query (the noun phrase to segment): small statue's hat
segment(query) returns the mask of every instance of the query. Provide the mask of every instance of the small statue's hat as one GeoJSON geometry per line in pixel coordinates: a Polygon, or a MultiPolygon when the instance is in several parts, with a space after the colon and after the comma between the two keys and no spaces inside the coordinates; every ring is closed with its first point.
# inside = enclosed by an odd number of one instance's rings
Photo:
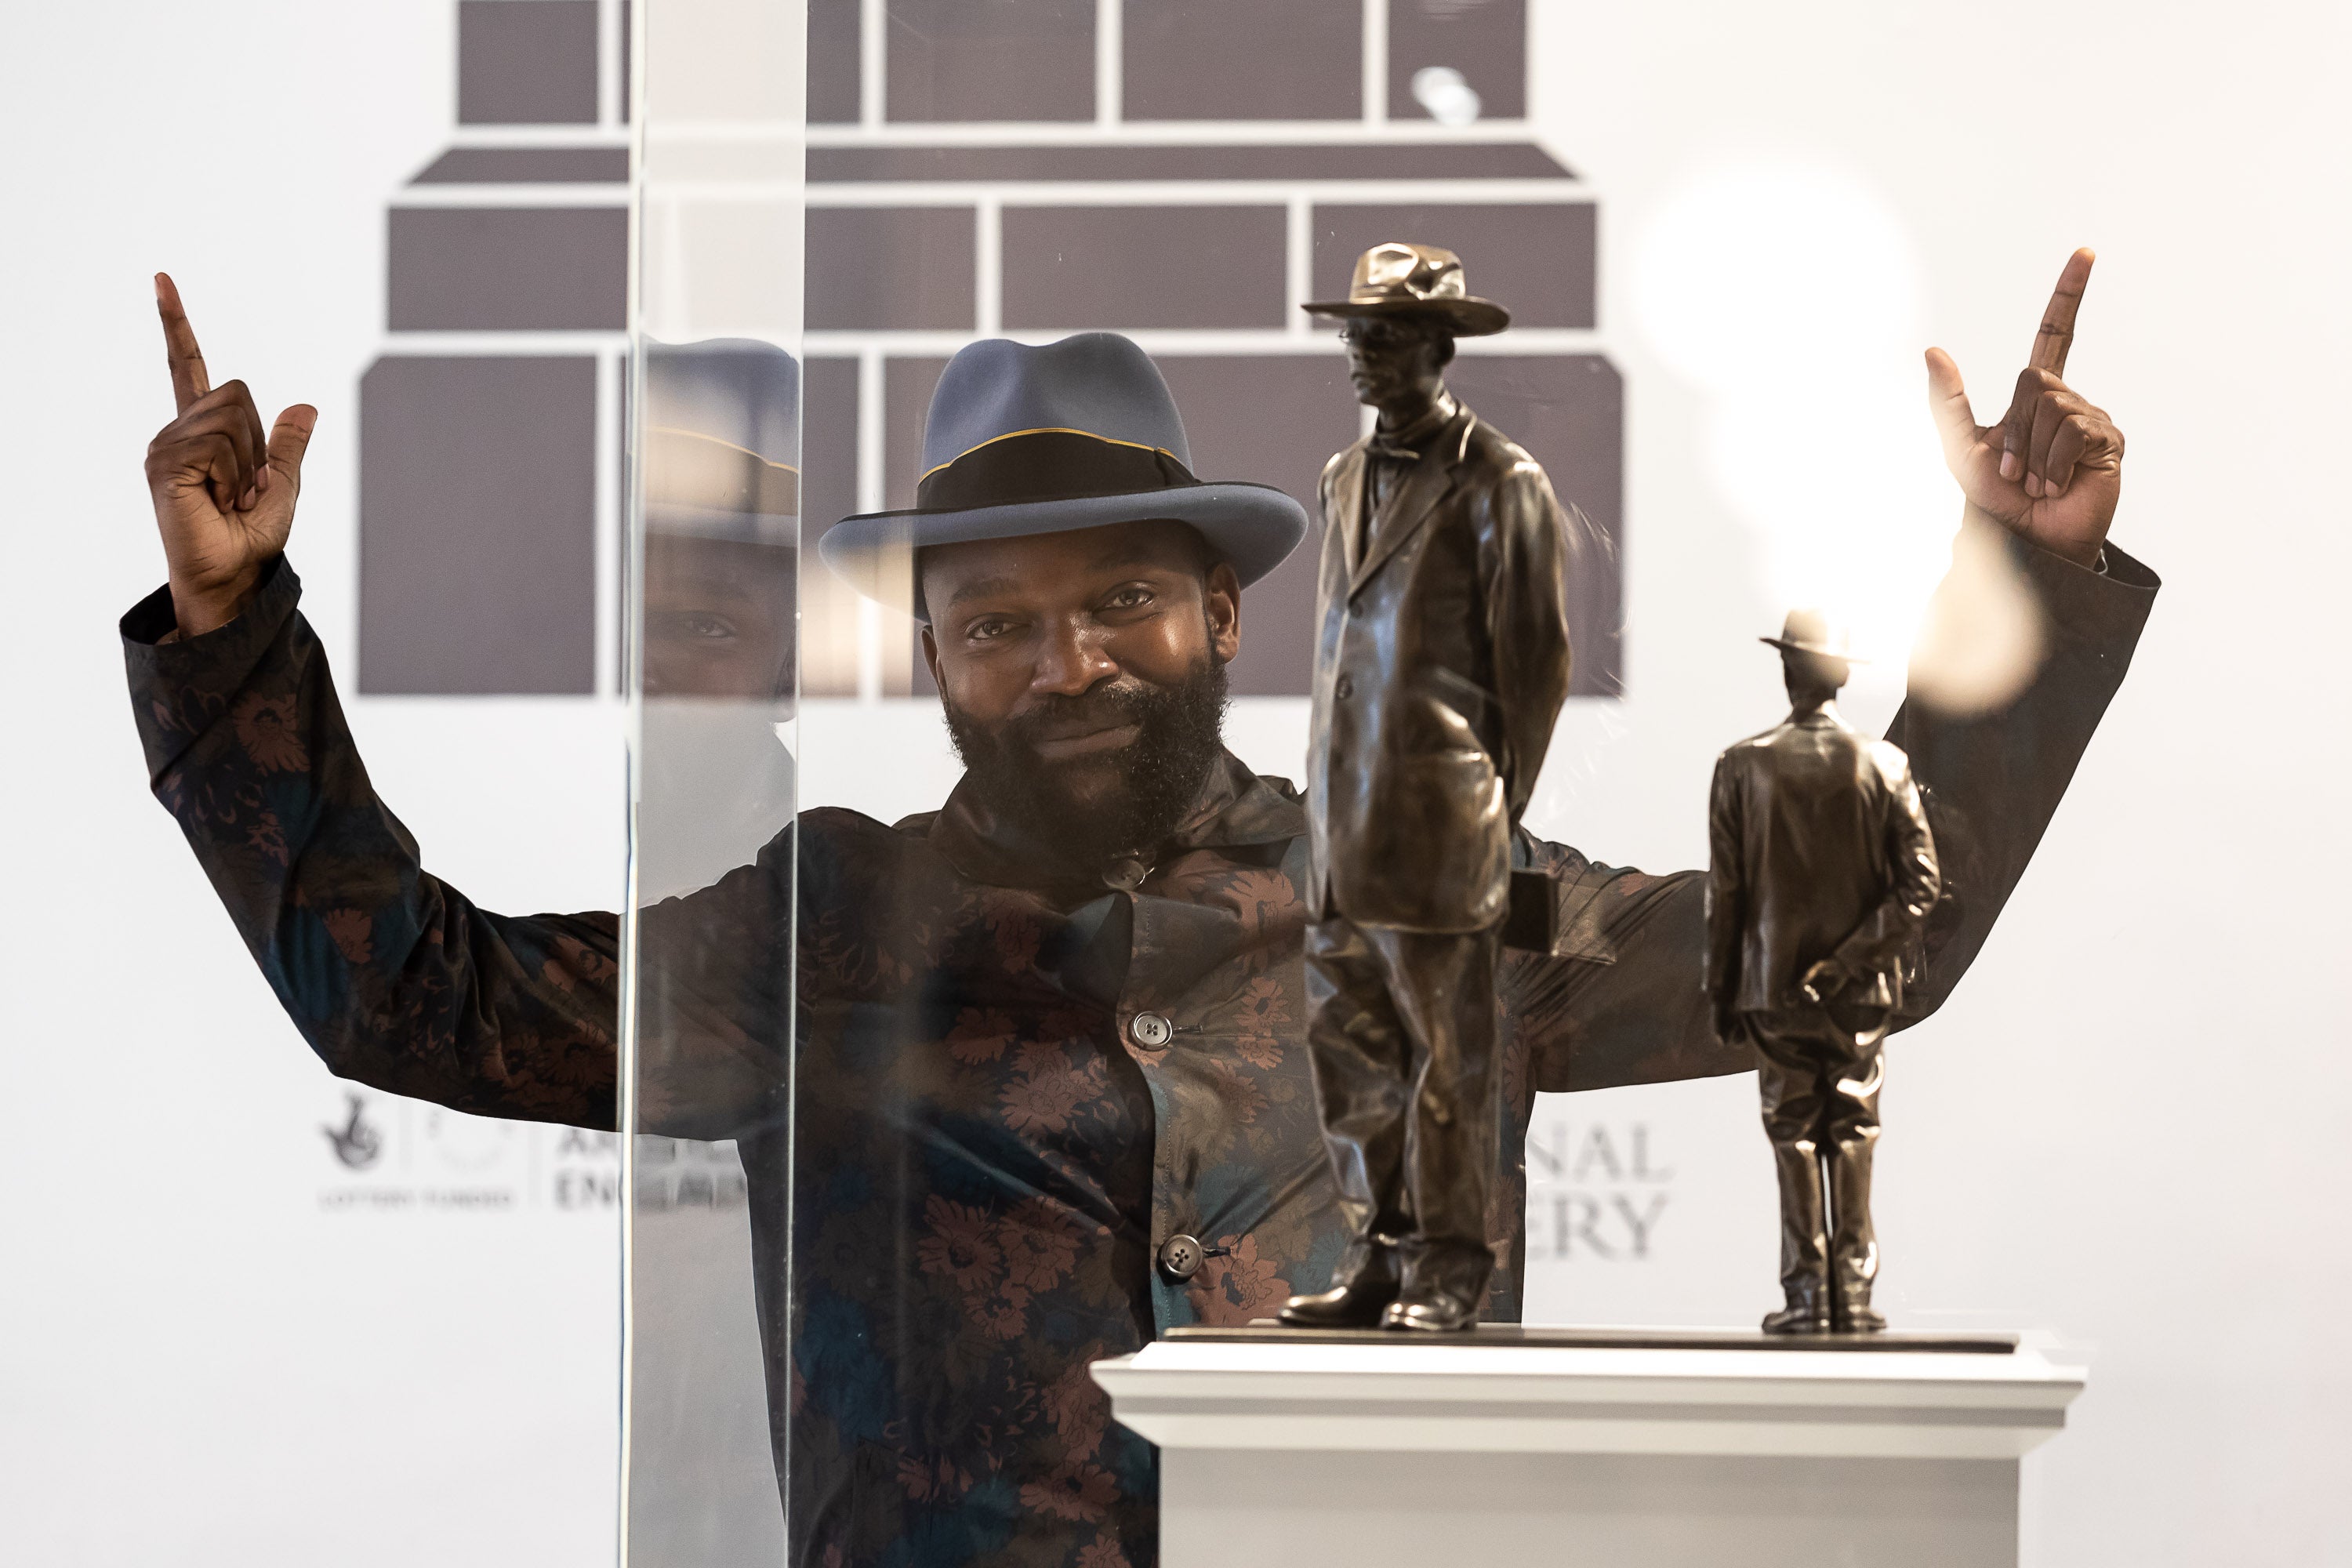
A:
{"type": "Polygon", "coordinates": [[[1455,337],[1492,335],[1507,329],[1511,317],[1505,306],[1468,294],[1462,263],[1456,253],[1436,247],[1393,241],[1374,246],[1358,257],[1347,300],[1307,302],[1301,309],[1319,316],[1433,315],[1442,320],[1455,337]]]}
{"type": "Polygon", "coordinates": [[[1759,641],[1787,651],[1798,651],[1855,664],[1868,662],[1853,653],[1851,629],[1817,609],[1794,609],[1786,616],[1780,637],[1759,637],[1759,641]]]}

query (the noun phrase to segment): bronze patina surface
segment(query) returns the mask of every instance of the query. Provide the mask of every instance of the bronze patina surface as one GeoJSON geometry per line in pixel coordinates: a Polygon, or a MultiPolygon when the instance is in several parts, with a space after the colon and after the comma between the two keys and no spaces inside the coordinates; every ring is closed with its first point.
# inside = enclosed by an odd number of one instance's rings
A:
{"type": "Polygon", "coordinates": [[[1869,1202],[1885,1035],[1899,1009],[1942,883],[1932,833],[1905,752],[1850,728],[1833,703],[1849,673],[1851,647],[1819,612],[1793,611],[1778,639],[1792,712],[1780,726],[1728,748],[1717,761],[1711,794],[1706,980],[1718,1033],[1727,1043],[1746,1038],[1757,1051],[1765,1127],[1772,1143],[1780,1189],[1783,1306],[1763,1321],[1767,1333],[1877,1332],[1885,1322],[1870,1303],[1879,1261],[1869,1202]]]}
{"type": "Polygon", "coordinates": [[[1510,901],[1510,840],[1544,758],[1571,670],[1564,590],[1586,528],[1562,510],[1540,466],[1445,390],[1454,336],[1500,331],[1508,313],[1467,293],[1459,258],[1437,247],[1389,243],[1364,253],[1348,300],[1307,307],[1342,319],[1358,398],[1379,412],[1377,430],[1331,458],[1319,486],[1324,529],[1309,764],[1309,1037],[1321,1122],[1353,1239],[1328,1291],[1291,1299],[1283,1320],[1298,1327],[1461,1330],[1475,1322],[1495,1259],[1485,1237],[1496,1125],[1495,973],[1510,901]]]}

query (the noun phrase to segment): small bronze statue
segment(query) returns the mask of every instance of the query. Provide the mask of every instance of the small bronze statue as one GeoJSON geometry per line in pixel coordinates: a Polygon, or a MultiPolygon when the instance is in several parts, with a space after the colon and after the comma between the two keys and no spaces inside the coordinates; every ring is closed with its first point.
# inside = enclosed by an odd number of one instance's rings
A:
{"type": "Polygon", "coordinates": [[[1833,705],[1854,661],[1847,640],[1818,611],[1790,612],[1780,637],[1759,639],[1780,649],[1791,715],[1776,728],[1728,748],[1718,759],[1711,790],[1706,980],[1718,1035],[1728,1043],[1745,1037],[1757,1050],[1764,1123],[1773,1146],[1780,1200],[1782,1307],[1762,1321],[1767,1333],[1876,1332],[1886,1323],[1870,1303],[1879,1259],[1868,1205],[1885,1034],[1895,1016],[1941,881],[1932,835],[1904,752],[1848,727],[1833,705]]]}
{"type": "Polygon", "coordinates": [[[1487,1212],[1497,1127],[1496,975],[1502,929],[1510,904],[1511,838],[1541,765],[1571,671],[1565,598],[1570,526],[1538,464],[1449,395],[1443,378],[1456,337],[1500,332],[1510,319],[1502,306],[1467,295],[1458,258],[1433,247],[1386,243],[1359,258],[1348,300],[1307,304],[1307,311],[1342,319],[1357,395],[1379,413],[1377,431],[1330,459],[1319,487],[1324,525],[1309,770],[1308,1038],[1322,1126],[1352,1237],[1325,1292],[1291,1298],[1280,1316],[1292,1326],[1454,1331],[1475,1324],[1493,1266],[1487,1212]]]}

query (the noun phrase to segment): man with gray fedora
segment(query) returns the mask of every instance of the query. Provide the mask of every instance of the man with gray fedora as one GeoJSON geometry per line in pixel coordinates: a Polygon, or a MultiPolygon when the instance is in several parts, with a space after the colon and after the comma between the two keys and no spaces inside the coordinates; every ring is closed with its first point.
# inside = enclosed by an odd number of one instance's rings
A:
{"type": "Polygon", "coordinates": [[[1789,614],[1780,637],[1759,639],[1780,649],[1791,712],[1780,725],[1725,750],[1717,761],[1710,793],[1706,982],[1719,1038],[1749,1043],[1757,1053],[1765,1126],[1773,1146],[1780,1204],[1782,1307],[1764,1318],[1766,1332],[1876,1331],[1885,1321],[1870,1302],[1879,1263],[1869,1201],[1885,1032],[1902,1006],[1906,978],[1942,887],[1934,837],[1906,755],[1897,745],[1854,731],[1834,706],[1854,660],[1849,634],[1818,610],[1789,614]]]}
{"type": "MultiPolygon", "coordinates": [[[[1353,1238],[1320,1133],[1307,1037],[1308,822],[1297,789],[1255,773],[1221,745],[1222,673],[1243,637],[1244,584],[1297,542],[1305,511],[1278,492],[1202,479],[1164,384],[1135,344],[1093,335],[1055,345],[971,344],[941,376],[916,509],[838,524],[827,562],[923,617],[925,651],[968,772],[940,809],[888,825],[851,809],[814,809],[715,883],[640,911],[639,950],[665,955],[660,1075],[637,1086],[646,1125],[686,1138],[736,1138],[745,1163],[768,1392],[798,1563],[1141,1566],[1156,1559],[1156,1456],[1115,1423],[1086,1368],[1182,1323],[1251,1321],[1328,1284],[1353,1238]]],[[[435,877],[363,768],[285,551],[315,410],[299,405],[268,428],[241,382],[213,386],[176,293],[158,287],[177,408],[147,449],[146,472],[169,581],[122,617],[122,649],[149,774],[296,1027],[334,1074],[478,1113],[611,1128],[618,1094],[619,921],[610,912],[502,916],[435,877]]],[[[2027,863],[2129,661],[2156,581],[2105,538],[2114,511],[2120,438],[2040,370],[2011,422],[1976,427],[1948,387],[1938,403],[1972,527],[2001,541],[2045,623],[2049,652],[2024,688],[1990,711],[1955,716],[1915,701],[1895,720],[1961,899],[1943,900],[1895,1025],[1931,1014],[1963,974],[2027,863]],[[2066,404],[2070,447],[2038,445],[2043,406],[2066,404]]],[[[1751,1070],[1754,1055],[1717,1039],[1705,991],[1704,875],[1612,868],[1518,829],[1507,853],[1551,893],[1553,940],[1500,960],[1486,1312],[1516,1318],[1525,1258],[1522,1145],[1535,1094],[1751,1070]]],[[[703,435],[753,447],[756,425],[733,418],[703,435]]]]}

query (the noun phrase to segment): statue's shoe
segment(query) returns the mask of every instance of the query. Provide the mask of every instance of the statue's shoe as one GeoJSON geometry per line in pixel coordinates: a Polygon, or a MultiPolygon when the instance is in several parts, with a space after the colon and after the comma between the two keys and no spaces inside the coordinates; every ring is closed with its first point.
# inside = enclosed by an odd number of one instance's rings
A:
{"type": "Polygon", "coordinates": [[[1397,1280],[1390,1279],[1340,1286],[1318,1293],[1292,1296],[1279,1311],[1279,1321],[1291,1327],[1313,1329],[1367,1329],[1376,1327],[1398,1294],[1397,1280]]]}
{"type": "Polygon", "coordinates": [[[1833,1331],[1832,1321],[1826,1310],[1809,1303],[1797,1303],[1769,1313],[1761,1321],[1762,1332],[1778,1335],[1824,1334],[1833,1331]]]}
{"type": "Polygon", "coordinates": [[[1478,1321],[1478,1304],[1447,1290],[1407,1290],[1388,1307],[1380,1322],[1385,1329],[1431,1332],[1456,1332],[1469,1330],[1478,1321]]]}
{"type": "Polygon", "coordinates": [[[1887,1324],[1885,1317],[1864,1303],[1842,1304],[1833,1310],[1832,1322],[1835,1332],[1874,1333],[1885,1331],[1887,1324]]]}

